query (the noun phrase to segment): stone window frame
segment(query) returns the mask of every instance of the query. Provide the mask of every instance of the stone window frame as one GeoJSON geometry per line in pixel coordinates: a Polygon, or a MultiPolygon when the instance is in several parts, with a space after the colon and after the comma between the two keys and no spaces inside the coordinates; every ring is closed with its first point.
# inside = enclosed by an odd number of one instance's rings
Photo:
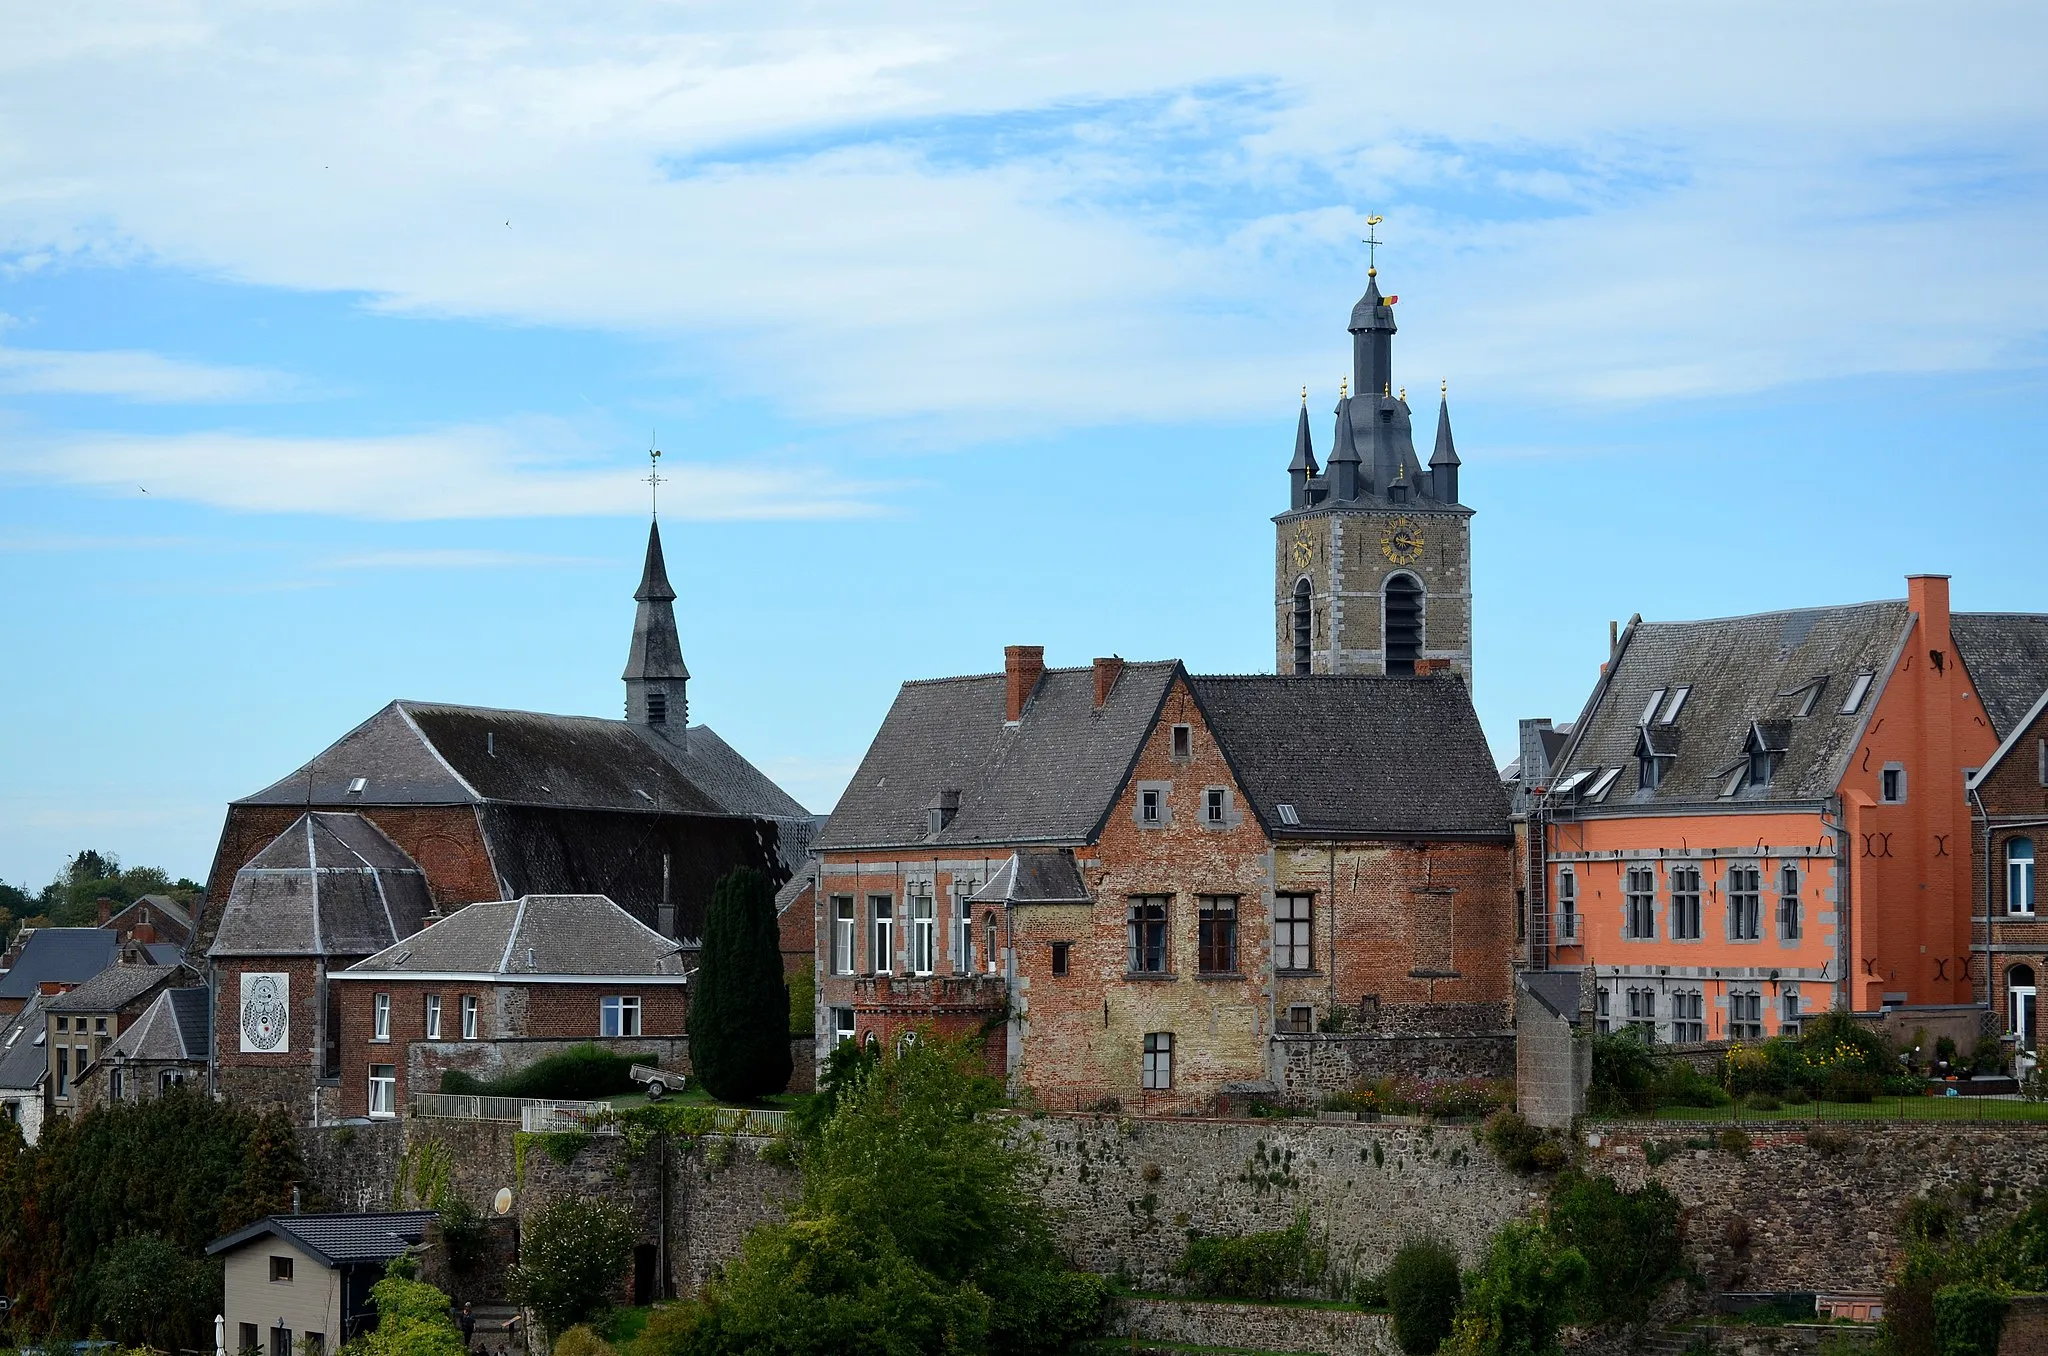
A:
{"type": "Polygon", "coordinates": [[[1762,917],[1762,902],[1764,891],[1764,879],[1761,860],[1745,859],[1726,864],[1723,882],[1726,904],[1724,915],[1726,940],[1735,944],[1747,945],[1759,943],[1763,940],[1762,917]],[[1741,918],[1738,898],[1747,898],[1750,902],[1752,934],[1745,936],[1740,928],[1741,918]],[[1742,889],[1737,888],[1739,873],[1748,873],[1753,879],[1753,889],[1746,878],[1742,889]]]}
{"type": "Polygon", "coordinates": [[[1396,662],[1411,665],[1405,672],[1413,674],[1412,666],[1427,656],[1430,602],[1428,586],[1417,571],[1406,566],[1387,571],[1380,581],[1380,637],[1383,671],[1390,675],[1396,674],[1393,666],[1396,662]],[[1414,588],[1416,630],[1414,655],[1397,661],[1393,656],[1388,613],[1392,585],[1396,579],[1406,579],[1414,588]]]}
{"type": "Polygon", "coordinates": [[[1560,921],[1553,941],[1560,943],[1576,943],[1578,930],[1577,891],[1578,885],[1575,868],[1563,864],[1559,869],[1554,901],[1560,906],[1556,915],[1560,921]]]}
{"type": "Polygon", "coordinates": [[[1233,788],[1227,784],[1213,784],[1202,787],[1200,822],[1201,827],[1213,831],[1227,830],[1236,827],[1241,821],[1235,802],[1233,788]]]}
{"type": "Polygon", "coordinates": [[[1169,828],[1173,821],[1171,798],[1172,783],[1168,781],[1140,781],[1135,785],[1133,799],[1133,822],[1139,829],[1152,830],[1169,828]],[[1155,798],[1152,802],[1157,818],[1149,819],[1145,818],[1148,794],[1155,798]]]}
{"type": "Polygon", "coordinates": [[[1595,992],[1595,1028],[1596,1034],[1606,1035],[1611,1033],[1611,990],[1605,986],[1597,986],[1595,992]]]}
{"type": "Polygon", "coordinates": [[[1778,1010],[1778,1034],[1797,1037],[1803,1028],[1803,997],[1800,984],[1796,982],[1785,982],[1780,984],[1778,1010]]]}
{"type": "Polygon", "coordinates": [[[1313,605],[1313,586],[1307,575],[1297,579],[1292,591],[1289,623],[1293,670],[1296,677],[1312,673],[1314,643],[1313,605]]]}
{"type": "Polygon", "coordinates": [[[1908,799],[1908,779],[1906,767],[1900,762],[1893,761],[1885,763],[1880,771],[1879,784],[1880,793],[1879,802],[1883,804],[1905,804],[1908,799]]]}
{"type": "Polygon", "coordinates": [[[1193,757],[1192,746],[1192,724],[1183,722],[1170,725],[1170,759],[1175,762],[1191,762],[1193,757]]]}
{"type": "Polygon", "coordinates": [[[870,892],[867,897],[867,974],[874,976],[892,976],[895,972],[894,965],[896,945],[894,899],[893,893],[870,892]],[[879,911],[878,906],[885,908],[886,912],[879,911]]]}
{"type": "Polygon", "coordinates": [[[1623,870],[1622,908],[1623,916],[1622,937],[1627,940],[1655,942],[1658,938],[1659,894],[1655,867],[1647,863],[1626,863],[1623,870]],[[1643,917],[1650,923],[1647,931],[1640,930],[1636,925],[1643,917]],[[1646,888],[1636,888],[1640,882],[1646,882],[1646,888]]]}
{"type": "Polygon", "coordinates": [[[1705,996],[1703,988],[1678,988],[1671,993],[1672,1039],[1675,1044],[1700,1043],[1706,1042],[1705,996]]]}
{"type": "Polygon", "coordinates": [[[1803,897],[1804,874],[1794,861],[1782,861],[1775,876],[1778,896],[1776,931],[1780,945],[1796,946],[1802,941],[1804,932],[1803,897]]]}
{"type": "Polygon", "coordinates": [[[938,915],[935,892],[926,881],[922,892],[915,892],[916,881],[906,893],[906,972],[913,977],[929,977],[937,972],[938,956],[938,915]]]}
{"type": "Polygon", "coordinates": [[[1763,1040],[1763,1018],[1762,993],[1760,989],[1731,989],[1727,996],[1727,1031],[1729,1040],[1763,1040]]]}
{"type": "Polygon", "coordinates": [[[856,1035],[856,1027],[854,1011],[851,1006],[833,1006],[828,1009],[828,1016],[831,1024],[830,1049],[837,1049],[840,1045],[853,1041],[856,1035]]]}
{"type": "Polygon", "coordinates": [[[1657,989],[1651,984],[1644,982],[1639,984],[1633,983],[1625,990],[1627,1005],[1626,1026],[1646,1029],[1654,1039],[1657,1024],[1656,1007],[1657,989]]]}
{"type": "Polygon", "coordinates": [[[2004,838],[2000,854],[2006,916],[2020,918],[2034,918],[2038,916],[2038,867],[2039,847],[2030,834],[2014,834],[2004,838]],[[2015,857],[2015,847],[2024,845],[2026,857],[2015,857]]]}
{"type": "Polygon", "coordinates": [[[1706,879],[1700,863],[1682,860],[1667,867],[1666,878],[1670,904],[1667,913],[1669,940],[1673,942],[1698,942],[1704,939],[1704,902],[1706,879]],[[1690,903],[1689,917],[1685,904],[1688,899],[1690,903]],[[1690,922],[1689,932],[1683,925],[1690,922]]]}

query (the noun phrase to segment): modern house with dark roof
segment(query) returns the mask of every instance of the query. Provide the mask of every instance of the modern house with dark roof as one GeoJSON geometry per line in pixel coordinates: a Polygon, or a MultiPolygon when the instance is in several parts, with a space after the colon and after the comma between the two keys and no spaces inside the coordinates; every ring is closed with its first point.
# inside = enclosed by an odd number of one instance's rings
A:
{"type": "Polygon", "coordinates": [[[225,1277],[223,1313],[230,1352],[329,1353],[377,1325],[369,1293],[391,1260],[421,1245],[436,1214],[432,1210],[382,1213],[278,1215],[260,1220],[208,1244],[208,1255],[223,1258],[225,1277]]]}
{"type": "MultiPolygon", "coordinates": [[[[307,811],[364,815],[423,871],[434,907],[448,913],[474,901],[542,894],[603,893],[668,937],[695,939],[714,881],[736,865],[755,865],[780,883],[803,861],[817,823],[804,808],[706,726],[689,726],[685,668],[658,528],[650,530],[625,678],[627,719],[615,720],[402,700],[392,702],[297,770],[231,805],[208,883],[208,900],[225,899],[240,869],[307,811]]],[[[215,920],[201,919],[200,939],[211,944],[215,920]]]]}
{"type": "Polygon", "coordinates": [[[537,896],[471,905],[328,977],[335,996],[341,1065],[339,1111],[345,1118],[399,1116],[412,1092],[438,1092],[442,1074],[452,1069],[485,1079],[500,1076],[570,1047],[593,1044],[686,1070],[687,975],[682,947],[602,896],[537,896]]]}
{"type": "Polygon", "coordinates": [[[1672,624],[1633,620],[1620,636],[1583,713],[1543,781],[1531,839],[1529,963],[1536,968],[1596,967],[1598,1027],[1644,1026],[1665,1042],[1737,1041],[1797,1030],[1804,1016],[1838,1006],[1861,1012],[1901,1010],[1900,1020],[1973,1038],[1984,998],[1981,965],[1973,965],[1971,823],[1963,779],[1991,759],[2008,702],[2003,660],[1988,649],[1985,629],[1951,616],[1946,576],[1911,576],[1906,599],[1672,624]]]}
{"type": "Polygon", "coordinates": [[[818,842],[819,1049],[849,1038],[894,1042],[917,1030],[983,1035],[991,1063],[1050,1104],[1186,1109],[1209,1105],[1236,1086],[1305,1092],[1317,1078],[1343,1083],[1379,1070],[1352,1065],[1368,1041],[1312,1053],[1322,1031],[1496,1036],[1506,1028],[1512,942],[1512,863],[1506,801],[1461,676],[1195,677],[1174,661],[1046,669],[1038,647],[1009,647],[1003,673],[905,684],[818,842]]]}

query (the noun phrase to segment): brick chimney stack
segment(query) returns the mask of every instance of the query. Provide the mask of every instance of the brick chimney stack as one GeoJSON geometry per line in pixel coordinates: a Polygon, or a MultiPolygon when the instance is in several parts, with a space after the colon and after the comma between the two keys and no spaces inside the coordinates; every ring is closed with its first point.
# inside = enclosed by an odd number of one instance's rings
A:
{"type": "Polygon", "coordinates": [[[98,898],[96,902],[97,918],[97,925],[103,927],[109,922],[112,914],[112,901],[107,897],[103,896],[98,898]]]}
{"type": "Polygon", "coordinates": [[[1112,656],[1107,658],[1099,657],[1093,660],[1094,684],[1094,709],[1101,710],[1119,680],[1125,663],[1120,657],[1112,656]]]}
{"type": "Polygon", "coordinates": [[[1005,647],[1006,705],[1006,723],[1020,722],[1023,708],[1044,672],[1043,646],[1016,645],[1005,647]]]}

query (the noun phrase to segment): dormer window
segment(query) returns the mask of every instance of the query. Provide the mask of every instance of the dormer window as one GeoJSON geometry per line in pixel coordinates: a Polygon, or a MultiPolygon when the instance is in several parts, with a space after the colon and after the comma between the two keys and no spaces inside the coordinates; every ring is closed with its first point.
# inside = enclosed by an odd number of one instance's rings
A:
{"type": "Polygon", "coordinates": [[[1656,727],[1645,727],[1639,731],[1636,743],[1636,754],[1638,765],[1638,785],[1640,790],[1654,790],[1660,786],[1671,762],[1677,754],[1680,736],[1679,731],[1660,724],[1656,727]]]}
{"type": "Polygon", "coordinates": [[[1768,788],[1787,748],[1789,728],[1786,722],[1753,722],[1746,750],[1746,785],[1753,788],[1768,788]]]}
{"type": "Polygon", "coordinates": [[[936,835],[948,828],[957,816],[961,794],[956,791],[945,791],[936,796],[928,807],[930,834],[936,835]]]}
{"type": "Polygon", "coordinates": [[[1661,784],[1665,759],[1643,751],[1638,757],[1639,787],[1645,790],[1654,790],[1661,784]]]}

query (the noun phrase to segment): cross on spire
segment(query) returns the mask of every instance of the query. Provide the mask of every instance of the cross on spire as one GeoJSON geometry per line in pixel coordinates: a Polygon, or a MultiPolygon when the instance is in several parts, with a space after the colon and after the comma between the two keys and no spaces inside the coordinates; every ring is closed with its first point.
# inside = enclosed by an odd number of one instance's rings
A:
{"type": "Polygon", "coordinates": [[[649,451],[650,463],[650,474],[644,479],[650,486],[650,509],[651,517],[658,518],[658,486],[668,480],[658,474],[659,460],[663,453],[657,448],[652,446],[654,439],[651,434],[649,451]]]}
{"type": "Polygon", "coordinates": [[[1379,215],[1369,215],[1366,219],[1368,227],[1368,235],[1361,240],[1369,246],[1369,277],[1376,277],[1376,247],[1379,242],[1376,235],[1376,227],[1385,219],[1379,215]]]}

